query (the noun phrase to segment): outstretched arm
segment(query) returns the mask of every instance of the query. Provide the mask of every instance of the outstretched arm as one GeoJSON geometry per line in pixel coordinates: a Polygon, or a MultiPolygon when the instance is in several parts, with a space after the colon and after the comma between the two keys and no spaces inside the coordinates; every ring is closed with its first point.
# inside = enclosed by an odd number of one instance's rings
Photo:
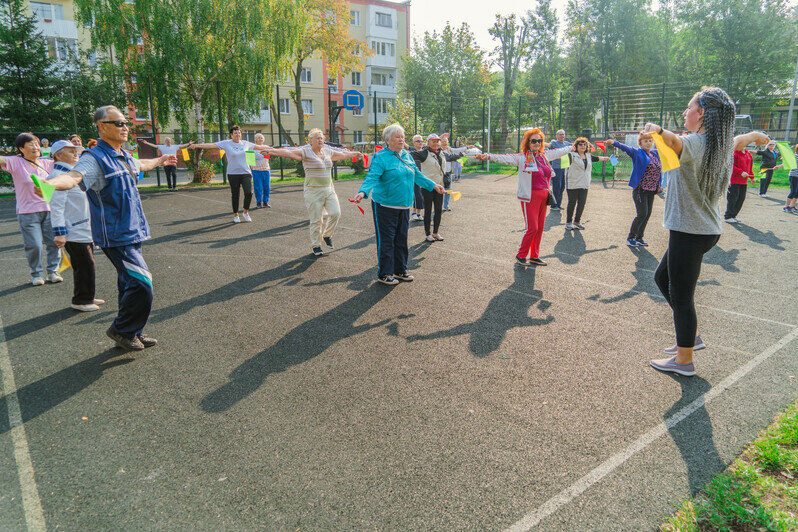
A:
{"type": "Polygon", "coordinates": [[[219,149],[217,145],[214,143],[197,143],[195,144],[191,144],[188,146],[192,149],[219,149]]]}
{"type": "Polygon", "coordinates": [[[281,148],[270,148],[272,149],[262,150],[262,153],[267,153],[272,156],[289,158],[298,161],[302,161],[302,156],[301,151],[296,149],[292,150],[281,148]]]}
{"type": "Polygon", "coordinates": [[[138,144],[142,144],[152,148],[156,148],[157,150],[157,146],[145,140],[141,139],[137,139],[138,144]]]}
{"type": "Polygon", "coordinates": [[[161,155],[163,156],[153,159],[146,159],[140,160],[140,171],[145,172],[149,171],[157,167],[166,165],[170,165],[177,166],[177,157],[174,155],[161,155]]]}
{"type": "MultiPolygon", "coordinates": [[[[74,171],[70,171],[47,180],[47,183],[54,186],[56,190],[68,190],[73,188],[79,184],[83,180],[83,176],[81,173],[74,171]]],[[[39,191],[38,186],[35,190],[39,191]]],[[[37,191],[37,195],[41,194],[37,191]]]]}
{"type": "Polygon", "coordinates": [[[743,150],[748,144],[754,143],[757,145],[766,145],[770,140],[766,134],[757,131],[753,131],[748,133],[742,134],[734,137],[734,150],[739,151],[743,150]]]}
{"type": "Polygon", "coordinates": [[[335,162],[336,161],[340,161],[345,159],[349,159],[355,157],[360,158],[363,154],[358,151],[334,151],[331,155],[331,160],[335,162]]]}

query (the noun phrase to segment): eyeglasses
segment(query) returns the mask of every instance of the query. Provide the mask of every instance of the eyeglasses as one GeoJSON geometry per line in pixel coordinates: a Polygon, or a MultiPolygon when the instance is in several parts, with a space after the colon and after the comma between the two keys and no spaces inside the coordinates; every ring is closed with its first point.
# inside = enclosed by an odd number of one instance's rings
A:
{"type": "Polygon", "coordinates": [[[129,123],[128,121],[118,120],[112,120],[108,121],[102,121],[101,123],[107,124],[111,124],[118,128],[129,127],[129,123]]]}
{"type": "Polygon", "coordinates": [[[531,139],[529,140],[530,144],[540,144],[542,143],[542,139],[531,139]]]}

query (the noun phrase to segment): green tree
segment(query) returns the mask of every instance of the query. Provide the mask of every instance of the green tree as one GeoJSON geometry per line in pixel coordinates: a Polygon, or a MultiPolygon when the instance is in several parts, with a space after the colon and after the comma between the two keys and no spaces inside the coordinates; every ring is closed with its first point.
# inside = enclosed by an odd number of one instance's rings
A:
{"type": "Polygon", "coordinates": [[[122,109],[126,105],[124,88],[119,77],[114,75],[113,66],[107,63],[97,63],[95,67],[90,66],[86,54],[70,62],[71,69],[62,71],[59,77],[61,108],[55,128],[61,131],[71,131],[84,133],[96,131],[93,122],[93,114],[96,108],[105,105],[114,105],[122,109]]]}
{"type": "Polygon", "coordinates": [[[537,127],[551,129],[557,121],[557,98],[562,82],[564,67],[560,47],[558,43],[558,32],[559,24],[550,0],[539,0],[537,6],[530,13],[532,35],[531,39],[533,44],[527,58],[527,70],[519,75],[519,83],[525,95],[523,120],[532,119],[537,127]]]}
{"type": "Polygon", "coordinates": [[[29,130],[38,131],[51,129],[59,111],[53,103],[58,94],[55,78],[52,73],[53,61],[49,58],[46,42],[36,31],[35,19],[25,14],[25,3],[21,0],[6,0],[0,7],[0,129],[16,132],[29,130]]]}

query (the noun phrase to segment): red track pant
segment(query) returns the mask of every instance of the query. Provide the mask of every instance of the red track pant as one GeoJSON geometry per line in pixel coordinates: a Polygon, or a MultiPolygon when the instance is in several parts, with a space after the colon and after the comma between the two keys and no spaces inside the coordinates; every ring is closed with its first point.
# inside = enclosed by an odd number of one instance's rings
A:
{"type": "Polygon", "coordinates": [[[539,253],[540,243],[542,238],[547,210],[548,189],[531,191],[531,200],[528,202],[521,202],[521,207],[525,222],[525,232],[517,256],[523,258],[539,258],[539,253]]]}

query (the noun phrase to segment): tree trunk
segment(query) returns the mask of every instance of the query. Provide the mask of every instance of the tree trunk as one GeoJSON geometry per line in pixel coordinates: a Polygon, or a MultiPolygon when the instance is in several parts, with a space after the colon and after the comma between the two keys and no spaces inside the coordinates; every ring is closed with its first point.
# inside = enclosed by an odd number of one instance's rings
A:
{"type": "Polygon", "coordinates": [[[294,89],[294,101],[297,112],[298,132],[298,140],[301,145],[305,129],[304,114],[304,110],[301,103],[302,92],[301,81],[301,76],[303,61],[301,57],[297,63],[294,75],[295,86],[294,89]]]}
{"type": "MultiPolygon", "coordinates": [[[[280,122],[279,127],[279,134],[280,138],[288,139],[288,143],[292,146],[298,145],[294,143],[290,136],[280,122]]],[[[273,118],[276,112],[279,112],[279,110],[275,108],[274,104],[270,102],[270,107],[273,118]]],[[[276,119],[273,119],[273,123],[277,124],[276,119]]],[[[279,141],[279,144],[282,145],[282,141],[279,141]]]]}

